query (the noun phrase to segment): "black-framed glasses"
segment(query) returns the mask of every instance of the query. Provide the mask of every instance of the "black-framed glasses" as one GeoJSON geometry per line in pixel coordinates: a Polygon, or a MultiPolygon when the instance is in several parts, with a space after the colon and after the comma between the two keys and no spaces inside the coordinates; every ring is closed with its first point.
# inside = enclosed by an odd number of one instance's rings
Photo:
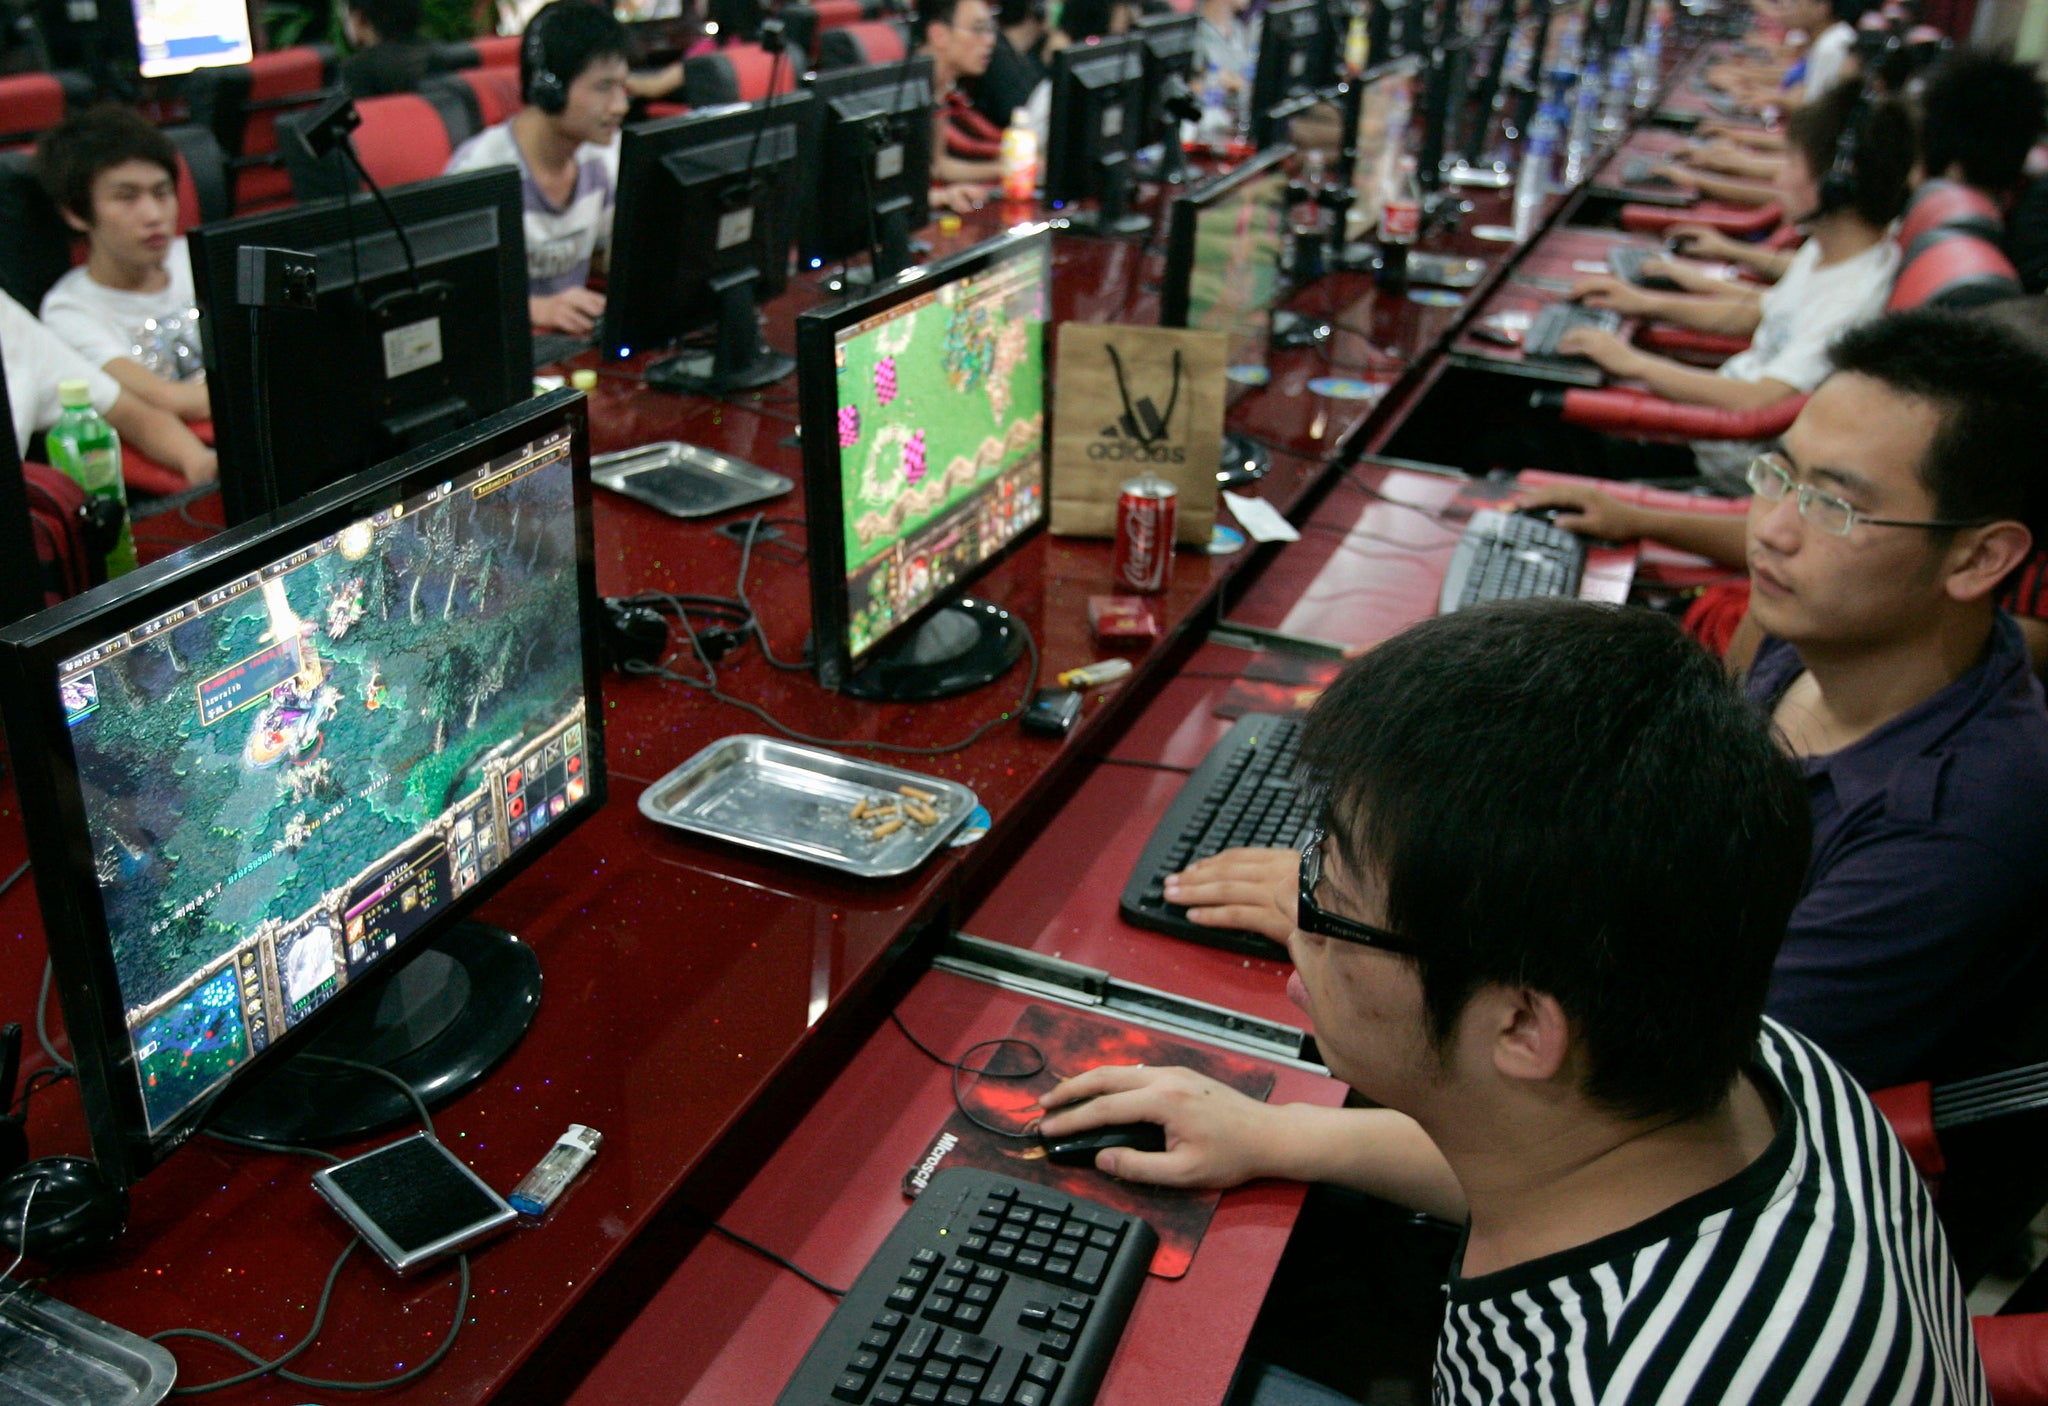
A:
{"type": "Polygon", "coordinates": [[[1322,849],[1326,836],[1324,828],[1318,827],[1306,836],[1301,853],[1296,926],[1303,932],[1406,955],[1418,955],[1420,950],[1411,940],[1389,930],[1332,913],[1318,903],[1316,895],[1322,881],[1322,849]]]}
{"type": "Polygon", "coordinates": [[[1800,516],[1830,535],[1847,537],[1858,524],[1936,530],[1955,530],[1984,526],[1995,519],[1955,520],[1911,520],[1875,517],[1862,513],[1840,497],[1795,480],[1784,463],[1774,454],[1765,453],[1752,459],[1745,478],[1758,499],[1776,503],[1796,491],[1796,509],[1800,516]]]}

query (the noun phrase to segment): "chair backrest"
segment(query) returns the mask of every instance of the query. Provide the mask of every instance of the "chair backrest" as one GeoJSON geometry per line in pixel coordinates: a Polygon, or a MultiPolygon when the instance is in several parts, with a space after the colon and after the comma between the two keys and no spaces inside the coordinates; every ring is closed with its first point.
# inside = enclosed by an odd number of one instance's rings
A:
{"type": "Polygon", "coordinates": [[[180,209],[179,224],[181,232],[206,222],[228,218],[234,212],[226,158],[210,129],[196,124],[182,124],[161,129],[178,151],[179,165],[177,185],[180,209]]]}
{"type": "Polygon", "coordinates": [[[1943,228],[1964,229],[1991,240],[1997,240],[2003,231],[2003,218],[1998,206],[1988,195],[1960,182],[1936,178],[1923,182],[1912,195],[1900,219],[1895,238],[1898,245],[1910,259],[1920,241],[1931,232],[1943,228]]]}
{"type": "Polygon", "coordinates": [[[477,130],[497,125],[517,113],[524,104],[516,69],[480,67],[430,79],[421,86],[423,94],[438,86],[461,89],[474,105],[477,130]]]}
{"type": "Polygon", "coordinates": [[[822,31],[819,40],[818,67],[822,70],[901,61],[909,51],[908,37],[900,24],[887,21],[865,21],[822,31]]]}
{"type": "Polygon", "coordinates": [[[683,99],[692,109],[741,101],[756,102],[770,95],[770,71],[774,70],[774,95],[792,92],[796,80],[795,65],[787,54],[779,60],[757,45],[740,43],[706,54],[696,55],[684,61],[683,99]]]}
{"type": "Polygon", "coordinates": [[[71,267],[71,239],[69,230],[35,177],[31,150],[0,151],[0,228],[7,232],[0,240],[0,288],[33,313],[50,287],[71,267]]]}
{"type": "MultiPolygon", "coordinates": [[[[379,187],[387,189],[442,175],[455,146],[468,135],[468,114],[451,94],[425,92],[379,96],[362,100],[355,105],[362,121],[353,135],[354,147],[366,171],[379,187]],[[451,113],[443,109],[442,102],[455,110],[451,113]]],[[[279,128],[287,135],[286,158],[296,199],[306,201],[341,194],[349,177],[339,151],[315,161],[293,137],[308,118],[302,113],[282,118],[279,128]]]]}
{"type": "Polygon", "coordinates": [[[59,125],[66,115],[67,97],[63,84],[50,72],[20,73],[0,79],[0,144],[31,144],[43,133],[59,125]]]}
{"type": "Polygon", "coordinates": [[[446,73],[475,68],[482,66],[482,58],[475,44],[467,41],[436,43],[430,51],[428,69],[429,73],[446,73]]]}
{"type": "Polygon", "coordinates": [[[520,35],[482,37],[470,41],[478,56],[479,64],[486,68],[510,68],[516,73],[519,66],[519,59],[522,42],[520,35]]]}
{"type": "Polygon", "coordinates": [[[1923,236],[1918,249],[1901,263],[1887,305],[1888,312],[1923,307],[1967,308],[2022,295],[2015,267],[1995,243],[1965,229],[1936,229],[1923,236]]]}
{"type": "Polygon", "coordinates": [[[278,118],[311,107],[329,94],[332,77],[331,55],[325,46],[304,45],[260,54],[248,64],[196,70],[187,80],[186,93],[195,120],[209,126],[227,157],[234,179],[234,199],[237,212],[247,212],[289,202],[291,186],[277,140],[278,118]]]}

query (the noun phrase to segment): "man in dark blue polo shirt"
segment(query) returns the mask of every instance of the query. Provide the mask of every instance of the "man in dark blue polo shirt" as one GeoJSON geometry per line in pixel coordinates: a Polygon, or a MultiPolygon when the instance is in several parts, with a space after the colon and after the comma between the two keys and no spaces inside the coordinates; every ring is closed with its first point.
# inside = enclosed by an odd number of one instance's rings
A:
{"type": "MultiPolygon", "coordinates": [[[[1666,514],[1642,532],[1729,557],[1746,549],[1754,585],[1750,615],[1773,638],[1759,650],[1748,684],[1806,768],[1816,834],[1807,884],[1775,966],[1768,1012],[1816,1040],[1870,1088],[2013,1062],[1989,1047],[2012,1028],[1997,1002],[2009,980],[2039,953],[2048,922],[2048,717],[2015,622],[1997,608],[1999,584],[2025,560],[2042,516],[2038,405],[2048,386],[2048,360],[1995,320],[1915,311],[1853,331],[1835,347],[1837,371],[1819,389],[1776,451],[1751,469],[1757,493],[1748,520],[1666,514]],[[1737,537],[1733,544],[1686,540],[1666,519],[1737,537]]],[[[1167,888],[1201,922],[1285,937],[1293,928],[1291,855],[1240,849],[1196,865],[1167,888]]],[[[1567,525],[1601,536],[1638,535],[1598,515],[1613,505],[1598,494],[1582,494],[1567,525]]]]}

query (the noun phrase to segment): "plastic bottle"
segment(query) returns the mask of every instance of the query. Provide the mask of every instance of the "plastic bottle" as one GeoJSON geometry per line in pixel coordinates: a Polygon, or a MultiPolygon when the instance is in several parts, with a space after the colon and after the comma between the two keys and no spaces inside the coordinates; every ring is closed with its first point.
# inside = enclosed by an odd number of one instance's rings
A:
{"type": "Polygon", "coordinates": [[[1392,178],[1382,201],[1379,230],[1381,258],[1379,280],[1382,288],[1399,289],[1405,286],[1409,252],[1419,236],[1421,217],[1421,194],[1416,156],[1404,155],[1390,174],[1392,178]]]}
{"type": "Polygon", "coordinates": [[[1647,110],[1656,102],[1661,78],[1661,29],[1654,10],[1642,44],[1635,50],[1635,67],[1633,105],[1639,110],[1647,110]]]}
{"type": "Polygon", "coordinates": [[[1351,14],[1347,27],[1344,48],[1344,67],[1348,76],[1355,78],[1364,72],[1370,65],[1370,40],[1368,24],[1364,13],[1361,8],[1351,14]]]}
{"type": "Polygon", "coordinates": [[[1554,121],[1545,122],[1540,112],[1523,147],[1514,192],[1512,222],[1517,242],[1525,243],[1533,237],[1550,192],[1550,177],[1555,154],[1556,126],[1554,121]]]}
{"type": "Polygon", "coordinates": [[[1234,118],[1231,112],[1229,95],[1223,83],[1219,64],[1210,63],[1207,67],[1201,92],[1202,114],[1198,130],[1198,140],[1213,145],[1222,145],[1234,128],[1234,118]]]}
{"type": "Polygon", "coordinates": [[[120,440],[114,430],[91,405],[89,386],[83,378],[61,381],[59,389],[62,413],[47,433],[47,449],[52,465],[74,480],[91,497],[121,504],[122,522],[118,539],[105,558],[109,580],[133,570],[138,566],[122,480],[120,440]]]}
{"type": "Polygon", "coordinates": [[[1028,202],[1033,198],[1038,182],[1038,149],[1037,136],[1027,109],[1018,106],[1013,112],[1009,126],[1005,128],[1001,140],[1001,186],[1003,197],[1008,201],[1028,202]]]}
{"type": "Polygon", "coordinates": [[[1625,124],[1632,98],[1635,73],[1635,60],[1631,50],[1622,47],[1610,57],[1606,72],[1606,82],[1599,125],[1602,132],[1618,132],[1625,124]]]}
{"type": "Polygon", "coordinates": [[[1596,74],[1589,69],[1576,90],[1565,147],[1564,181],[1568,185],[1577,185],[1586,175],[1587,159],[1591,153],[1600,89],[1596,74]]]}

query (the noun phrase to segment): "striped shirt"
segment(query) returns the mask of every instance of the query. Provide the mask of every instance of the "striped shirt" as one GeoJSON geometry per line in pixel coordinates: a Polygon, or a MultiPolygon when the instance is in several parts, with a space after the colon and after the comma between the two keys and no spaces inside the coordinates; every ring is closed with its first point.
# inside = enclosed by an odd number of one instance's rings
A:
{"type": "Polygon", "coordinates": [[[1767,1151],[1735,1177],[1631,1228],[1565,1252],[1477,1278],[1454,1278],[1436,1360],[1435,1402],[1456,1403],[1989,1403],[1964,1296],[1929,1196],[1890,1129],[1858,1086],[1811,1042],[1766,1018],[1752,1073],[1779,1101],[1778,1128],[1767,1151]]]}
{"type": "Polygon", "coordinates": [[[549,296],[587,283],[594,253],[609,246],[614,211],[619,152],[618,140],[601,147],[586,143],[576,150],[577,180],[566,203],[557,207],[539,187],[514,137],[510,120],[478,133],[455,150],[446,167],[448,174],[499,165],[512,165],[520,172],[530,296],[549,296]]]}

